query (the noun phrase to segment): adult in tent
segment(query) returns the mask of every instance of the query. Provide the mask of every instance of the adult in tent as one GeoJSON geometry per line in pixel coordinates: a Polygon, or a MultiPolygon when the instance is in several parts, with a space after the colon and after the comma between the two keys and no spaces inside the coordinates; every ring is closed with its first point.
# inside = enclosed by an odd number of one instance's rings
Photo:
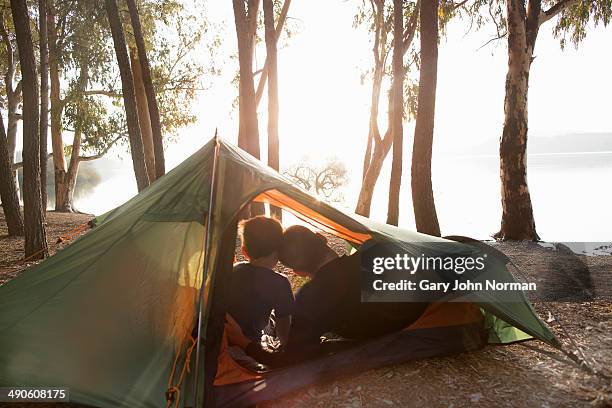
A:
{"type": "MultiPolygon", "coordinates": [[[[328,350],[320,340],[323,334],[331,332],[347,339],[358,340],[373,338],[398,331],[405,328],[418,319],[427,307],[428,303],[371,303],[361,302],[361,250],[349,256],[338,256],[334,250],[327,245],[327,240],[322,234],[316,234],[305,227],[296,225],[288,228],[284,234],[280,254],[281,262],[292,269],[298,275],[311,278],[297,293],[293,313],[293,320],[287,345],[282,352],[269,352],[258,342],[242,343],[248,354],[260,362],[270,366],[281,366],[293,364],[318,356],[328,350]]],[[[240,340],[231,335],[230,340],[240,344],[240,340]]]]}

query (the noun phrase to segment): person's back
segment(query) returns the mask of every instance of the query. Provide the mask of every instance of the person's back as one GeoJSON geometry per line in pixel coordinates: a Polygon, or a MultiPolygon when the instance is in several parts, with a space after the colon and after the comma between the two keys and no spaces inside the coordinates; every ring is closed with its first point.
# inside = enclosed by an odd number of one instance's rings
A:
{"type": "Polygon", "coordinates": [[[261,339],[262,331],[269,325],[272,311],[274,309],[274,324],[276,333],[283,344],[286,340],[288,335],[294,299],[290,284],[286,277],[272,270],[278,261],[278,251],[282,241],[283,233],[282,227],[277,220],[262,216],[258,216],[245,221],[241,225],[241,233],[242,251],[248,262],[238,264],[234,266],[231,282],[230,299],[228,312],[237,322],[245,335],[251,340],[257,342],[261,339]]]}
{"type": "Polygon", "coordinates": [[[259,341],[263,332],[269,324],[272,310],[274,310],[275,321],[290,316],[293,303],[293,298],[289,282],[286,277],[267,268],[253,265],[245,262],[235,265],[232,274],[232,285],[229,312],[239,325],[245,336],[254,341],[259,341]]]}

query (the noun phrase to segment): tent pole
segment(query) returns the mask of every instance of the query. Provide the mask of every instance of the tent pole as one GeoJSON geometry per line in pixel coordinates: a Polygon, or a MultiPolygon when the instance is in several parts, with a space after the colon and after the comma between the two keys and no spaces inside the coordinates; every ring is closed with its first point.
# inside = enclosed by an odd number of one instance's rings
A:
{"type": "Polygon", "coordinates": [[[208,211],[205,230],[204,255],[204,261],[201,286],[199,293],[197,325],[196,352],[194,379],[193,385],[194,389],[193,407],[197,408],[198,400],[198,383],[199,373],[200,351],[200,342],[202,335],[202,309],[206,276],[207,271],[209,267],[209,256],[211,244],[212,225],[215,197],[216,199],[217,171],[220,149],[219,138],[218,140],[217,131],[215,131],[214,141],[215,141],[211,179],[211,187],[209,201],[208,211]]]}

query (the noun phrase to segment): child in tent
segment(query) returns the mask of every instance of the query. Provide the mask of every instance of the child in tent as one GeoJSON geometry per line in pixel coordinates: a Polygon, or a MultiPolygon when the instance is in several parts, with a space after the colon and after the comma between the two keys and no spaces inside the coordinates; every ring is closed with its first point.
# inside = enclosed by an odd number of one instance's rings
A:
{"type": "Polygon", "coordinates": [[[278,262],[278,253],[283,237],[283,230],[281,224],[275,219],[263,216],[258,216],[242,222],[240,226],[240,235],[242,247],[242,251],[248,262],[239,263],[234,266],[232,279],[230,300],[228,312],[238,324],[247,338],[254,342],[259,343],[264,333],[270,334],[270,327],[274,328],[275,335],[282,345],[286,343],[288,337],[294,298],[288,278],[272,270],[278,262]]]}

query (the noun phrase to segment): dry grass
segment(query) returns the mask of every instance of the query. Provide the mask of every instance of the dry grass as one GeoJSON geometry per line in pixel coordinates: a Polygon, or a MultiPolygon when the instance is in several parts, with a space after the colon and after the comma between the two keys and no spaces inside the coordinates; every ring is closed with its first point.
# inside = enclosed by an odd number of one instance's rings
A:
{"type": "MultiPolygon", "coordinates": [[[[560,362],[519,344],[501,347],[491,346],[479,351],[455,356],[422,360],[360,373],[308,387],[261,406],[270,408],[283,407],[465,407],[469,406],[548,407],[612,407],[612,390],[609,378],[612,374],[612,302],[606,295],[611,284],[612,256],[584,258],[593,274],[593,281],[596,288],[604,287],[594,300],[587,302],[568,302],[536,303],[536,308],[545,319],[551,309],[556,319],[549,322],[561,339],[567,339],[559,329],[559,320],[584,352],[592,366],[608,378],[589,374],[573,365],[560,362]]],[[[23,244],[21,239],[6,237],[6,226],[0,211],[0,285],[16,276],[27,265],[23,261],[23,244]]],[[[497,246],[525,271],[541,271],[550,268],[550,254],[542,254],[541,248],[528,244],[505,244],[497,246]]],[[[55,244],[56,239],[90,219],[89,215],[48,213],[47,226],[51,252],[55,252],[62,244],[55,244]]],[[[528,346],[535,346],[563,357],[560,353],[538,342],[528,342],[528,346]]],[[[341,241],[332,239],[331,243],[340,252],[345,251],[341,241]]],[[[295,288],[303,283],[286,271],[295,288]]]]}

